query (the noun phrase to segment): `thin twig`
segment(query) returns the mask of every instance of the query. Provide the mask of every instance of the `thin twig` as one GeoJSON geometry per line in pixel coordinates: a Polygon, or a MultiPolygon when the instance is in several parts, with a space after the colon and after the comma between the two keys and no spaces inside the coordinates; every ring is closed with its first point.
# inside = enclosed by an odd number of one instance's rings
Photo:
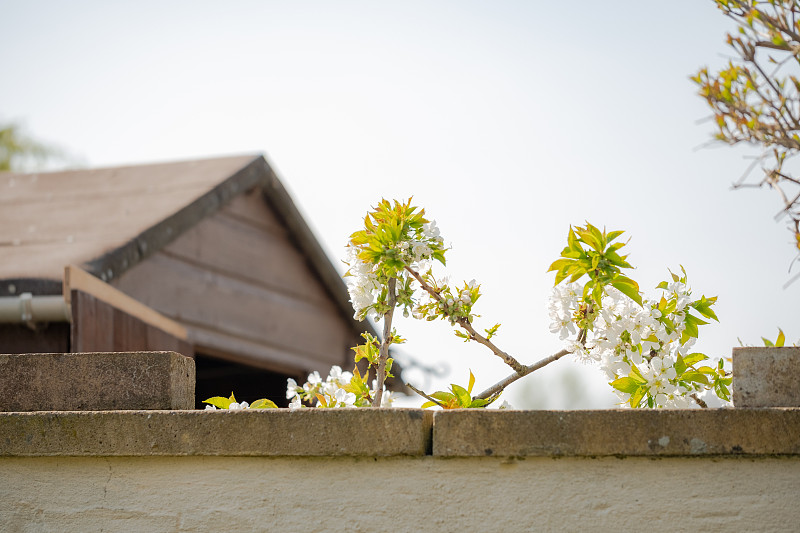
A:
{"type": "Polygon", "coordinates": [[[388,280],[388,303],[389,309],[383,318],[384,320],[383,337],[379,353],[379,361],[377,371],[377,385],[375,395],[372,404],[373,407],[380,407],[383,393],[383,388],[386,378],[386,365],[388,357],[389,345],[391,342],[391,325],[396,299],[395,289],[396,285],[396,278],[393,277],[388,280]]]}
{"type": "MultiPolygon", "coordinates": [[[[470,323],[466,318],[463,317],[456,320],[456,323],[468,333],[471,340],[473,340],[487,347],[496,355],[500,358],[517,373],[524,371],[525,366],[518,362],[514,357],[503,351],[493,344],[490,340],[476,332],[470,323]]],[[[419,282],[421,287],[439,303],[444,303],[444,298],[432,287],[425,281],[419,273],[407,266],[404,268],[419,282]]]]}
{"type": "Polygon", "coordinates": [[[442,405],[439,401],[423,392],[412,385],[408,383],[406,385],[413,391],[419,395],[436,404],[440,406],[442,405]]]}
{"type": "Polygon", "coordinates": [[[503,391],[509,385],[521,378],[553,362],[570,353],[566,350],[562,350],[531,365],[525,366],[519,371],[508,376],[499,382],[474,397],[474,399],[487,399],[503,391]]]}

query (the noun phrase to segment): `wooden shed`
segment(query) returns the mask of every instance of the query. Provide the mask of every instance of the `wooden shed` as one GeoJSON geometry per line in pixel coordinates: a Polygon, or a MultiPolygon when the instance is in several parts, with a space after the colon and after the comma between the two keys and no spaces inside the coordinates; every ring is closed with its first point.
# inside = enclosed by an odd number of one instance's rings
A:
{"type": "Polygon", "coordinates": [[[176,350],[196,358],[198,400],[235,391],[239,400],[250,400],[266,395],[283,406],[287,376],[301,381],[311,370],[327,371],[331,365],[353,366],[350,348],[360,342],[359,334],[372,326],[354,320],[345,284],[263,156],[240,156],[159,164],[33,174],[0,173],[0,297],[12,311],[0,314],[0,353],[176,350]],[[51,315],[44,310],[49,298],[51,315]]]}

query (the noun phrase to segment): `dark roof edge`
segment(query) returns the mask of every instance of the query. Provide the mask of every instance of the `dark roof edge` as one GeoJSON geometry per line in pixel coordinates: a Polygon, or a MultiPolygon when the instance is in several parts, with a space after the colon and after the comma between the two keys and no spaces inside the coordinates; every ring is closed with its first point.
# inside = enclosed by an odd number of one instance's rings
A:
{"type": "Polygon", "coordinates": [[[265,185],[267,176],[264,172],[261,164],[266,163],[262,155],[254,156],[252,161],[199,198],[143,232],[123,245],[85,264],[86,270],[106,282],[117,277],[165,246],[203,219],[217,212],[237,195],[257,185],[265,185]]]}
{"type": "Polygon", "coordinates": [[[264,188],[264,198],[280,217],[286,225],[297,244],[307,257],[312,268],[320,278],[339,309],[342,316],[352,327],[357,332],[367,332],[378,335],[371,323],[354,319],[348,291],[345,283],[300,213],[290,195],[264,157],[254,162],[260,165],[267,178],[264,188]]]}
{"type": "Polygon", "coordinates": [[[0,281],[0,297],[17,296],[27,292],[36,295],[62,295],[62,281],[42,278],[7,278],[0,281]]]}

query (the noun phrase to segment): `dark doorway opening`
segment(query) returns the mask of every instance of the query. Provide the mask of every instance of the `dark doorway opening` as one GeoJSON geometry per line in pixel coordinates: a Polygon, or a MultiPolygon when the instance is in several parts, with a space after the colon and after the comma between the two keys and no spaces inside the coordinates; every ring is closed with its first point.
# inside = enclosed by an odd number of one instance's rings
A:
{"type": "Polygon", "coordinates": [[[273,401],[280,407],[288,407],[288,401],[285,396],[288,378],[296,378],[299,376],[280,373],[199,354],[195,354],[196,372],[196,408],[204,410],[203,400],[216,396],[229,397],[232,391],[239,402],[246,401],[250,403],[261,398],[266,398],[273,401]]]}

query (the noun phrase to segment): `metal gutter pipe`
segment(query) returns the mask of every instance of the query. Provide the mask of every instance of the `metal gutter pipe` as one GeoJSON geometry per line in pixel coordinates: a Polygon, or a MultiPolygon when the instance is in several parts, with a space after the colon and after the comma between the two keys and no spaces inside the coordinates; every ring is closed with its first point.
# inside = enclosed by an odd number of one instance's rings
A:
{"type": "Polygon", "coordinates": [[[0,297],[0,323],[22,323],[30,325],[41,322],[71,322],[71,310],[64,300],[63,296],[35,296],[30,293],[23,293],[18,296],[8,297],[0,297]]]}

